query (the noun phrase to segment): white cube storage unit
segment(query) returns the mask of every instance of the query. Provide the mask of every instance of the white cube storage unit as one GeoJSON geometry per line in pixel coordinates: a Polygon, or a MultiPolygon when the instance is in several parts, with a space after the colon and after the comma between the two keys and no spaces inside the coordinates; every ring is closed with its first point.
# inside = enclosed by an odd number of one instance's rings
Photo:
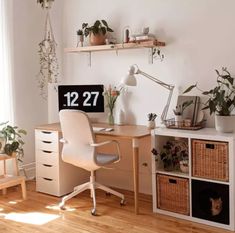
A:
{"type": "Polygon", "coordinates": [[[49,130],[46,128],[41,127],[35,130],[35,143],[36,165],[36,191],[49,194],[54,195],[59,197],[64,195],[73,191],[74,187],[83,183],[87,182],[89,179],[89,173],[82,169],[69,164],[62,161],[61,154],[62,145],[58,140],[63,136],[57,131],[49,130]]]}
{"type": "Polygon", "coordinates": [[[179,169],[170,171],[165,170],[159,155],[152,155],[152,171],[153,205],[153,212],[160,213],[180,218],[235,231],[235,195],[234,191],[235,185],[235,173],[234,169],[235,157],[235,150],[234,146],[235,134],[227,133],[220,133],[212,128],[206,128],[196,131],[161,128],[157,128],[151,131],[152,147],[159,153],[168,140],[181,140],[188,143],[188,152],[189,168],[187,173],[183,173],[179,169]]]}

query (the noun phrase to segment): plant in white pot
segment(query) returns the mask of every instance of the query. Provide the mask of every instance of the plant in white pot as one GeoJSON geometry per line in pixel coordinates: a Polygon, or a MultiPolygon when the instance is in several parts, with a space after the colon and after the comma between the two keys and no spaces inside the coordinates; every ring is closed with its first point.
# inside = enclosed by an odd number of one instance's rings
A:
{"type": "Polygon", "coordinates": [[[204,103],[205,105],[202,110],[207,109],[211,110],[210,111],[210,115],[215,114],[215,127],[217,131],[222,132],[233,132],[233,124],[235,124],[235,116],[231,114],[235,107],[235,92],[234,79],[231,75],[227,68],[223,67],[221,73],[217,70],[215,70],[217,75],[217,85],[213,88],[208,91],[204,91],[199,88],[198,88],[197,84],[193,85],[192,85],[185,90],[184,93],[190,92],[192,89],[196,88],[204,95],[208,97],[208,100],[204,103]]]}

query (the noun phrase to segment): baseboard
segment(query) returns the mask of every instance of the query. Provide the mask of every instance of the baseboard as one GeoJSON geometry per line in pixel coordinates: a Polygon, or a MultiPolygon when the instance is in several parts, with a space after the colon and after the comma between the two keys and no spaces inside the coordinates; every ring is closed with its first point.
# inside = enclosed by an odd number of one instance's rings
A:
{"type": "Polygon", "coordinates": [[[26,180],[31,180],[35,178],[36,176],[36,165],[34,161],[33,163],[31,163],[25,164],[19,167],[19,169],[20,175],[24,175],[26,176],[26,180]]]}

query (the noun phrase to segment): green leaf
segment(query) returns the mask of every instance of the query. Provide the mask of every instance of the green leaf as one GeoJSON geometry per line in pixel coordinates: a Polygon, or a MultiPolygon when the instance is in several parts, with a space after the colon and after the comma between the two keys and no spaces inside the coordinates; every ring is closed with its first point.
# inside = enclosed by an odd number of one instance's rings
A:
{"type": "Polygon", "coordinates": [[[107,34],[106,33],[106,28],[105,27],[101,27],[100,30],[103,35],[107,34]]]}
{"type": "Polygon", "coordinates": [[[190,92],[191,90],[197,86],[197,84],[193,85],[192,85],[186,89],[183,93],[184,94],[190,92]]]}
{"type": "Polygon", "coordinates": [[[18,133],[22,134],[27,135],[27,131],[22,129],[21,129],[17,131],[19,132],[18,133]]]}
{"type": "Polygon", "coordinates": [[[84,29],[88,27],[88,23],[83,23],[82,25],[82,29],[84,29]]]}
{"type": "Polygon", "coordinates": [[[101,21],[103,24],[104,25],[108,28],[108,25],[106,21],[105,20],[101,20],[101,21]]]}
{"type": "Polygon", "coordinates": [[[98,20],[96,20],[93,26],[95,27],[93,28],[99,28],[101,24],[102,23],[98,20]]]}
{"type": "Polygon", "coordinates": [[[115,32],[110,28],[108,26],[107,31],[110,32],[115,32]]]}

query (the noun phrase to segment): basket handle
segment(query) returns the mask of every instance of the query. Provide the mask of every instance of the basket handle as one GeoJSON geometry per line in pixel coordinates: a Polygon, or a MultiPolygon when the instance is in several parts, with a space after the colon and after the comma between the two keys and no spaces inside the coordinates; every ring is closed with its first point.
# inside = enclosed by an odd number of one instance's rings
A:
{"type": "Polygon", "coordinates": [[[215,145],[213,144],[207,143],[206,146],[207,149],[215,149],[215,145]]]}
{"type": "Polygon", "coordinates": [[[175,179],[169,179],[169,183],[173,184],[177,184],[177,180],[175,179]]]}

